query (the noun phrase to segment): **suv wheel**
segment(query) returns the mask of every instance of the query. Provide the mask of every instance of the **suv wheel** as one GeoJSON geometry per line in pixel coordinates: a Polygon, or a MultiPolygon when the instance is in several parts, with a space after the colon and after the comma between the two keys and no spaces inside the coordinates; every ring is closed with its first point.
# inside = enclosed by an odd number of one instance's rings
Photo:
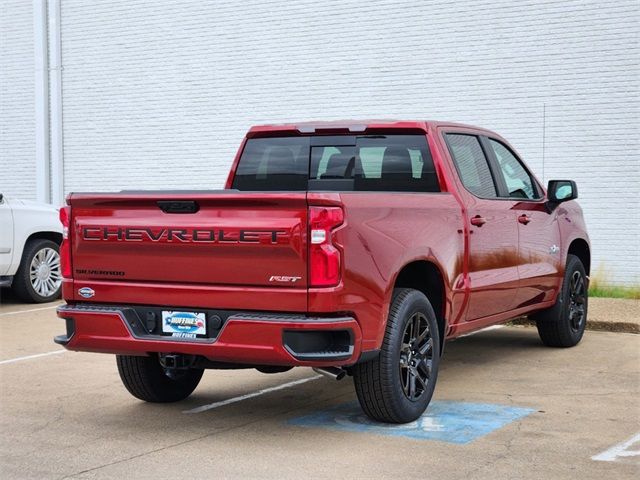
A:
{"type": "Polygon", "coordinates": [[[440,355],[440,349],[438,327],[433,308],[423,293],[413,289],[395,289],[381,352],[377,358],[357,365],[353,368],[353,375],[357,396],[364,412],[374,420],[391,423],[404,423],[414,421],[424,413],[432,397],[437,378],[440,355]]]}
{"type": "Polygon", "coordinates": [[[579,343],[584,333],[587,320],[588,296],[588,281],[584,267],[579,258],[573,255],[568,255],[566,267],[562,286],[554,306],[531,316],[535,320],[541,340],[545,345],[553,347],[572,347],[579,343]]]}
{"type": "Polygon", "coordinates": [[[34,239],[26,243],[20,265],[13,281],[12,288],[17,297],[26,302],[37,303],[49,302],[59,297],[62,283],[62,278],[60,266],[59,245],[50,240],[42,239],[34,239]]]}
{"type": "Polygon", "coordinates": [[[199,383],[203,374],[203,369],[190,368],[186,369],[167,369],[161,365],[157,355],[143,356],[130,356],[116,355],[117,364],[120,377],[124,385],[133,396],[146,402],[161,403],[175,402],[186,399],[195,389],[199,383]]]}

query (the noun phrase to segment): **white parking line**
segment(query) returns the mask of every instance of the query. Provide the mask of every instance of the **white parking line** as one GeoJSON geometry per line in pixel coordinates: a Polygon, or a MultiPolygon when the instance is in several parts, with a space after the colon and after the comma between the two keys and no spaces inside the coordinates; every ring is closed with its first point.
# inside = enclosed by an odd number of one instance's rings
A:
{"type": "Polygon", "coordinates": [[[306,378],[271,387],[247,394],[221,401],[205,405],[188,410],[183,411],[182,413],[187,414],[201,413],[202,412],[238,402],[259,396],[272,392],[284,389],[312,381],[324,377],[321,375],[317,375],[315,376],[306,378]]]}
{"type": "Polygon", "coordinates": [[[0,313],[0,317],[24,313],[53,309],[57,308],[57,307],[62,304],[57,304],[53,306],[51,306],[38,308],[23,310],[14,311],[2,313],[0,313]]]}
{"type": "Polygon", "coordinates": [[[59,350],[38,354],[31,355],[0,361],[0,365],[14,363],[22,361],[58,354],[64,353],[68,350],[59,350]]]}
{"type": "Polygon", "coordinates": [[[614,462],[620,457],[625,457],[640,456],[640,449],[632,450],[628,450],[632,445],[640,441],[640,433],[638,433],[626,441],[616,445],[601,453],[592,457],[592,460],[599,461],[614,462]]]}

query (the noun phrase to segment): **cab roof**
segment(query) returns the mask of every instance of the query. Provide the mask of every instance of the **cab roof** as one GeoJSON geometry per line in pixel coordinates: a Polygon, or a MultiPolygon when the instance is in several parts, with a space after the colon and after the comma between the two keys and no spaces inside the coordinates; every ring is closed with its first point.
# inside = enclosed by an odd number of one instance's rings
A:
{"type": "Polygon", "coordinates": [[[396,130],[408,132],[427,132],[431,129],[438,127],[453,127],[483,131],[487,130],[477,127],[458,123],[442,121],[391,120],[382,120],[371,119],[367,120],[312,121],[280,124],[257,125],[250,128],[247,137],[272,136],[278,134],[292,135],[333,134],[351,134],[374,133],[382,131],[396,130]]]}

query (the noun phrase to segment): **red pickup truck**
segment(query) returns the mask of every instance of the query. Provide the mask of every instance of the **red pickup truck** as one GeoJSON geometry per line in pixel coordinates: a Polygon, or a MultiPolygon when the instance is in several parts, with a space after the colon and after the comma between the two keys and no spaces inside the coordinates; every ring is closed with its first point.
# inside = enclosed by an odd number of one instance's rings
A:
{"type": "Polygon", "coordinates": [[[72,193],[60,213],[64,229],[61,257],[65,305],[58,308],[58,316],[66,321],[66,333],[54,340],[68,349],[116,354],[119,373],[126,388],[137,398],[151,402],[173,402],[189,397],[200,381],[204,369],[254,368],[266,373],[283,372],[295,366],[310,366],[336,378],[351,375],[363,410],[375,420],[400,423],[414,420],[424,412],[432,396],[445,340],[526,314],[535,318],[543,344],[565,348],[579,343],[586,324],[590,245],[573,180],[550,181],[546,191],[505,139],[486,129],[451,123],[412,121],[372,121],[291,124],[250,128],[240,148],[223,191],[125,191],[118,193],[72,193]]]}

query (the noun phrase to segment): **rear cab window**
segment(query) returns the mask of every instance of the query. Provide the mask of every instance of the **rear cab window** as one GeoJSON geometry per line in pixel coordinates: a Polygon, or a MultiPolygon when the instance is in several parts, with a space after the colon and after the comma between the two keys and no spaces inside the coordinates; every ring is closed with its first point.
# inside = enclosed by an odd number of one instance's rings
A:
{"type": "Polygon", "coordinates": [[[276,137],[272,138],[251,139],[247,141],[236,169],[232,188],[239,190],[260,191],[275,191],[279,190],[294,191],[303,191],[307,190],[308,168],[308,163],[310,147],[308,138],[290,137],[276,137]]]}
{"type": "Polygon", "coordinates": [[[407,192],[440,192],[439,185],[434,165],[425,135],[366,135],[362,136],[331,136],[256,138],[247,140],[235,173],[232,188],[240,190],[321,191],[374,191],[407,192]]]}
{"type": "Polygon", "coordinates": [[[482,147],[478,136],[472,134],[446,133],[445,139],[458,174],[465,188],[471,193],[478,197],[492,199],[498,196],[496,185],[493,178],[489,164],[482,147]]]}

